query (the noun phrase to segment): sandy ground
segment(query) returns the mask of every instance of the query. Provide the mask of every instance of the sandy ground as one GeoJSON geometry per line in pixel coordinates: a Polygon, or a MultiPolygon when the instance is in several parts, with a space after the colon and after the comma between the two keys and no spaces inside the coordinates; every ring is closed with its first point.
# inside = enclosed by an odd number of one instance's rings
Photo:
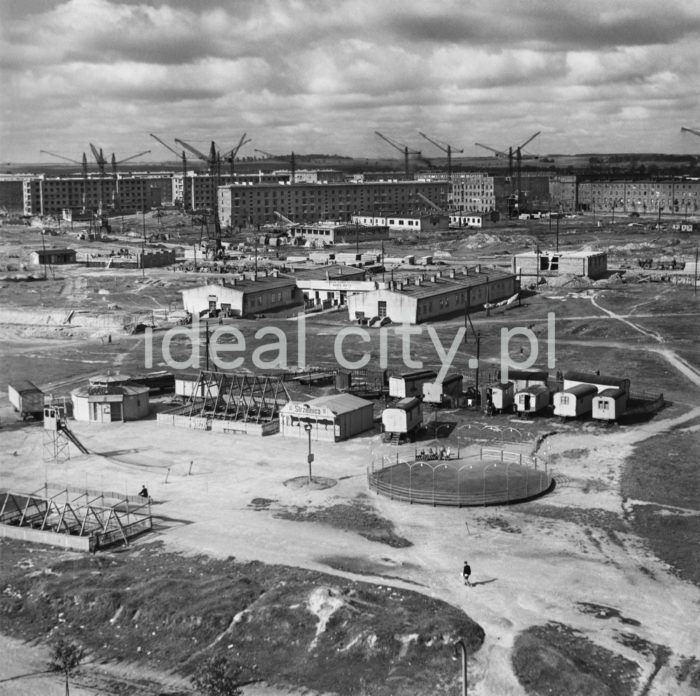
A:
{"type": "MultiPolygon", "coordinates": [[[[472,693],[478,696],[524,694],[510,668],[512,642],[520,629],[551,620],[570,624],[596,642],[641,664],[644,675],[652,671],[652,661],[615,641],[615,631],[629,628],[581,613],[575,602],[592,602],[614,607],[642,624],[635,632],[649,641],[669,646],[675,655],[655,678],[649,695],[690,694],[678,688],[670,669],[681,655],[699,654],[696,619],[700,590],[677,579],[635,539],[623,537],[622,547],[594,528],[595,542],[579,524],[527,514],[526,505],[503,508],[445,509],[396,503],[368,492],[365,469],[370,459],[390,450],[375,437],[364,437],[342,444],[314,443],[316,474],[336,478],[339,484],[326,490],[297,489],[283,485],[289,479],[306,473],[306,442],[274,436],[264,439],[182,430],[148,421],[109,425],[73,423],[74,431],[95,455],[77,455],[56,469],[42,463],[42,430],[33,424],[4,432],[1,486],[17,491],[36,491],[46,478],[52,482],[135,493],[145,483],[156,502],[153,508],[160,529],[137,543],[160,539],[172,550],[304,567],[334,573],[323,561],[328,556],[369,559],[396,579],[359,578],[416,589],[459,606],[486,629],[485,646],[471,659],[472,693]],[[293,506],[326,506],[361,494],[370,495],[379,513],[395,522],[397,533],[413,541],[411,548],[394,549],[349,533],[309,523],[275,519],[275,508],[293,506]],[[458,574],[464,557],[471,561],[476,587],[465,589],[458,574]],[[521,533],[502,531],[487,522],[496,515],[521,533]],[[270,510],[256,510],[250,503],[255,498],[273,499],[270,510]]],[[[623,512],[618,487],[621,465],[635,443],[700,416],[700,407],[678,417],[607,433],[553,436],[548,445],[561,485],[539,504],[623,512]]],[[[39,659],[36,649],[20,650],[13,647],[13,670],[31,672],[39,659]]],[[[0,693],[25,694],[23,680],[0,684],[0,693]]]]}

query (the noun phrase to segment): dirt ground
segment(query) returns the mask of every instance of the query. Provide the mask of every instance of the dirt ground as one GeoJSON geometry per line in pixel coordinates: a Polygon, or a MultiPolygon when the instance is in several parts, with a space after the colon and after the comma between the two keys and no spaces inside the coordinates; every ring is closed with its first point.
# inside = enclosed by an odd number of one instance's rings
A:
{"type": "MultiPolygon", "coordinates": [[[[538,453],[547,457],[558,485],[547,497],[528,503],[496,508],[451,509],[413,506],[370,495],[373,514],[392,523],[394,535],[411,543],[392,546],[325,522],[326,511],[368,494],[366,471],[370,461],[397,453],[373,434],[342,443],[314,443],[316,472],[338,483],[325,489],[293,488],[284,483],[306,472],[306,443],[274,436],[264,439],[189,431],[156,425],[154,420],[110,425],[70,424],[94,455],[77,454],[58,469],[42,462],[42,433],[38,424],[18,424],[4,397],[0,403],[2,489],[36,491],[45,481],[136,493],[144,483],[156,500],[157,531],[135,545],[158,539],[169,551],[286,565],[423,592],[463,610],[486,631],[484,646],[470,658],[470,692],[478,696],[516,696],[545,693],[526,683],[517,658],[520,650],[544,650],[542,641],[573,632],[637,669],[630,695],[687,696],[698,692],[689,676],[683,677],[689,659],[700,655],[696,623],[700,591],[692,571],[679,571],[677,564],[698,563],[692,556],[665,558],[663,548],[664,521],[669,521],[667,535],[700,516],[699,495],[658,497],[658,482],[634,469],[643,458],[646,473],[654,469],[645,447],[651,442],[658,469],[665,467],[663,439],[674,432],[673,457],[687,464],[697,459],[700,410],[700,355],[697,328],[700,302],[689,287],[646,283],[603,288],[550,289],[525,300],[521,308],[488,318],[481,313],[472,318],[481,335],[482,378],[497,367],[501,328],[526,325],[544,341],[547,311],[556,311],[557,369],[592,369],[631,377],[633,390],[663,392],[669,405],[648,421],[606,429],[589,422],[562,425],[553,419],[522,421],[503,415],[487,423],[483,416],[443,413],[438,418],[456,422],[445,442],[475,454],[484,442],[517,441],[517,447],[532,451],[540,435],[549,433],[538,453]],[[474,587],[465,589],[458,574],[465,557],[472,563],[474,587]],[[650,651],[648,645],[663,646],[661,653],[650,651]],[[611,609],[591,613],[590,605],[611,609]]],[[[90,375],[110,369],[128,372],[141,368],[145,337],[116,336],[107,344],[98,335],[31,338],[14,325],[0,326],[3,390],[11,377],[29,376],[47,390],[63,393],[90,375]]],[[[331,360],[333,340],[343,320],[328,314],[312,320],[314,360],[321,366],[331,360]]],[[[1,639],[16,658],[0,677],[37,670],[46,651],[1,639]]],[[[594,227],[577,238],[580,243],[637,244],[650,236],[626,229],[614,238],[594,227]]],[[[451,241],[451,258],[460,260],[505,250],[512,242],[471,249],[451,241]]],[[[425,337],[416,343],[416,352],[429,366],[437,363],[431,342],[425,337]]],[[[446,345],[462,321],[458,318],[436,326],[446,345]]],[[[2,694],[33,693],[18,681],[0,683],[2,694]]],[[[290,346],[296,341],[294,321],[276,320],[288,333],[290,346]]],[[[458,357],[463,366],[476,350],[472,340],[458,357]]],[[[61,681],[41,678],[41,686],[59,693],[61,681]]],[[[158,302],[175,302],[177,297],[167,289],[158,302]]],[[[515,341],[507,348],[516,360],[521,346],[515,341]]],[[[140,667],[122,667],[126,676],[138,674],[140,667]]],[[[390,345],[390,356],[400,356],[399,342],[390,345]]],[[[398,450],[410,457],[412,444],[398,450]]],[[[136,280],[137,271],[118,274],[136,280]]],[[[245,694],[279,693],[260,689],[245,694]]],[[[689,476],[686,490],[698,484],[689,476]]],[[[692,526],[679,533],[695,534],[692,526]]],[[[72,290],[62,302],[69,306],[72,290]]],[[[256,328],[243,328],[248,337],[256,328]]]]}

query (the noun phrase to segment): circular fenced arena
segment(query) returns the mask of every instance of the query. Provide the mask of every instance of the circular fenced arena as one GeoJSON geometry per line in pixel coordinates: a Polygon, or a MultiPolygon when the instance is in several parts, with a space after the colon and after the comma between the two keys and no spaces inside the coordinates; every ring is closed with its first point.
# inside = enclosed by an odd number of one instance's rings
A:
{"type": "Polygon", "coordinates": [[[518,453],[499,450],[489,450],[470,458],[424,461],[417,459],[412,461],[384,459],[378,468],[373,463],[368,473],[369,488],[392,499],[421,504],[462,507],[507,504],[537,498],[552,489],[553,481],[545,465],[534,458],[525,457],[518,453]]]}

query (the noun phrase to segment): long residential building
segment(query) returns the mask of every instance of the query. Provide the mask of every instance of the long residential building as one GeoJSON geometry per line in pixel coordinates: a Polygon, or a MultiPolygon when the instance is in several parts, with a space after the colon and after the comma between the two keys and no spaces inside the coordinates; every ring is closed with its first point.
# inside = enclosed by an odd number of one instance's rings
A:
{"type": "Polygon", "coordinates": [[[105,213],[109,208],[133,211],[148,209],[162,203],[162,188],[160,181],[144,175],[119,175],[115,178],[110,176],[100,177],[92,176],[85,178],[80,176],[68,177],[48,177],[44,175],[26,177],[22,182],[24,215],[58,215],[65,209],[76,210],[101,210],[105,213]]]}
{"type": "Polygon", "coordinates": [[[583,181],[578,183],[578,204],[580,209],[588,211],[607,212],[617,211],[622,213],[657,214],[669,214],[696,215],[700,209],[700,181],[696,179],[652,180],[630,180],[620,179],[604,181],[583,181]]]}
{"type": "Polygon", "coordinates": [[[360,212],[371,214],[393,213],[401,215],[431,210],[419,193],[439,207],[446,208],[450,184],[446,181],[427,182],[415,181],[397,181],[393,182],[265,184],[237,184],[222,186],[218,188],[218,206],[220,220],[223,226],[237,227],[249,224],[263,224],[274,221],[276,212],[297,222],[310,222],[328,218],[349,220],[353,214],[360,212]]]}

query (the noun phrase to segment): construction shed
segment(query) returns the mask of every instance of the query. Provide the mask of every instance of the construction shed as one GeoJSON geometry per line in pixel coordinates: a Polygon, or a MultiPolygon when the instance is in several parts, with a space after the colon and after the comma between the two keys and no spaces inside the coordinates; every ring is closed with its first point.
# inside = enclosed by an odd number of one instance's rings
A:
{"type": "Polygon", "coordinates": [[[563,385],[564,389],[580,385],[591,385],[595,386],[598,393],[611,388],[618,388],[623,390],[628,396],[630,392],[630,380],[627,378],[622,378],[611,376],[607,376],[594,373],[588,373],[573,371],[569,371],[563,374],[563,385]]]}
{"type": "Polygon", "coordinates": [[[183,308],[193,315],[226,316],[249,316],[301,304],[304,298],[297,289],[295,279],[268,277],[255,280],[229,279],[216,284],[210,284],[181,291],[183,299],[183,308]]]}
{"type": "Polygon", "coordinates": [[[309,436],[306,426],[311,426],[310,435],[312,440],[335,441],[345,440],[373,428],[373,406],[371,402],[351,394],[335,394],[319,397],[306,402],[289,402],[280,410],[280,432],[283,436],[305,438],[309,436]]]}
{"type": "Polygon", "coordinates": [[[629,394],[623,388],[611,388],[600,391],[594,398],[592,405],[592,418],[605,421],[612,422],[616,421],[625,413],[629,394]]]}
{"type": "Polygon", "coordinates": [[[549,276],[564,275],[585,276],[593,279],[602,277],[607,271],[607,252],[601,251],[548,251],[536,250],[522,253],[514,256],[512,260],[512,270],[514,274],[528,276],[549,276]]]}
{"type": "Polygon", "coordinates": [[[30,263],[33,265],[59,265],[72,264],[76,263],[76,250],[65,248],[51,248],[47,249],[35,250],[30,253],[30,263]]]}
{"type": "Polygon", "coordinates": [[[403,439],[413,439],[415,430],[422,424],[422,417],[421,402],[418,398],[408,397],[400,400],[393,405],[385,409],[382,413],[382,424],[386,439],[387,438],[398,445],[403,439]]]}
{"type": "Polygon", "coordinates": [[[422,397],[423,393],[423,384],[434,381],[437,377],[437,373],[431,370],[420,370],[410,373],[406,373],[393,377],[389,377],[389,396],[395,398],[401,399],[409,397],[422,397]]]}
{"type": "Polygon", "coordinates": [[[519,281],[514,274],[501,269],[477,267],[473,268],[464,268],[460,271],[454,268],[444,272],[439,270],[428,273],[417,274],[411,279],[406,278],[389,282],[388,287],[348,296],[347,302],[350,321],[357,321],[387,318],[397,324],[415,324],[484,309],[485,305],[499,302],[510,298],[520,290],[519,281]]]}
{"type": "Polygon", "coordinates": [[[463,395],[463,376],[460,374],[451,374],[446,376],[442,381],[426,382],[422,385],[423,395],[423,402],[448,406],[457,406],[463,395]]]}
{"type": "Polygon", "coordinates": [[[43,412],[44,404],[44,393],[29,380],[17,380],[8,385],[8,398],[15,412],[19,413],[20,417],[24,420],[28,417],[40,418],[43,412]]]}
{"type": "Polygon", "coordinates": [[[125,375],[104,375],[91,378],[89,385],[72,389],[71,396],[73,404],[73,413],[76,420],[83,421],[105,423],[135,420],[147,417],[150,409],[149,396],[149,387],[132,382],[130,377],[125,375]]]}

